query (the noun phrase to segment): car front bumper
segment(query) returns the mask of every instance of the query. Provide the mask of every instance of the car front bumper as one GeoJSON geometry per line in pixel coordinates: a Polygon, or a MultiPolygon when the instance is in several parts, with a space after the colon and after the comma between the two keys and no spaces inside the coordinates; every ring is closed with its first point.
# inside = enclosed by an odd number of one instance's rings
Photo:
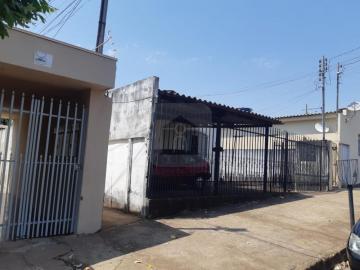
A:
{"type": "Polygon", "coordinates": [[[360,270],[360,258],[352,253],[347,247],[346,251],[347,253],[347,257],[349,261],[349,264],[352,270],[360,270]]]}

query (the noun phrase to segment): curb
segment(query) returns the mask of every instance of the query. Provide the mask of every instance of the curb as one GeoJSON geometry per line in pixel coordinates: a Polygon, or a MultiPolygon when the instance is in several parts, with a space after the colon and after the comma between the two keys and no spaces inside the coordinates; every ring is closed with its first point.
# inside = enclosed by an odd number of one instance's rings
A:
{"type": "Polygon", "coordinates": [[[346,260],[347,260],[346,249],[342,249],[342,250],[338,252],[327,258],[323,259],[322,259],[311,266],[305,269],[307,270],[327,270],[332,269],[338,264],[346,260]]]}

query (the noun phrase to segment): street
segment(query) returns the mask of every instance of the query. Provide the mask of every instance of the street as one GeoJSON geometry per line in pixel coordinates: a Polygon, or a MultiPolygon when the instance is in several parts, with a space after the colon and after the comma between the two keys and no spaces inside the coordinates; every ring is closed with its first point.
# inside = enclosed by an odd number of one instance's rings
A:
{"type": "MultiPolygon", "coordinates": [[[[108,270],[123,269],[170,269],[174,270],[199,269],[305,269],[324,259],[328,258],[345,248],[349,230],[347,194],[344,190],[339,192],[292,194],[285,197],[278,197],[263,201],[224,206],[212,209],[181,213],[175,217],[152,220],[145,220],[113,210],[104,209],[103,228],[100,232],[89,235],[77,235],[1,243],[0,261],[2,269],[87,269],[104,269],[108,270]]],[[[360,194],[360,190],[355,190],[354,195],[357,210],[360,204],[356,199],[360,194]]]]}

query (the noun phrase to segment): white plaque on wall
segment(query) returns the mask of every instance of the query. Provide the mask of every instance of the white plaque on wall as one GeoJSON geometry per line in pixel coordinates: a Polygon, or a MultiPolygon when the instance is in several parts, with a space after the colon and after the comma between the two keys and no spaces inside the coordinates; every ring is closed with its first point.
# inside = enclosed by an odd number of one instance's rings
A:
{"type": "Polygon", "coordinates": [[[34,54],[34,64],[37,65],[46,67],[51,68],[53,64],[53,55],[37,50],[34,54]]]}

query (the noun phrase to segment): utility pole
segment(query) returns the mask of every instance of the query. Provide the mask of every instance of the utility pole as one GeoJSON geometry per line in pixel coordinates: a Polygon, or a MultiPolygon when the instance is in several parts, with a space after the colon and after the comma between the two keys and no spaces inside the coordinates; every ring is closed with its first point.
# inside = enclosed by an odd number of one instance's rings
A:
{"type": "Polygon", "coordinates": [[[102,55],[103,51],[104,39],[105,33],[106,21],[108,4],[108,0],[101,0],[101,4],[99,20],[97,37],[96,48],[96,52],[101,53],[102,55]]]}
{"type": "Polygon", "coordinates": [[[342,66],[339,62],[337,65],[337,84],[336,101],[336,112],[340,111],[339,110],[339,96],[340,86],[340,82],[341,76],[343,72],[342,70],[342,66]]]}
{"type": "Polygon", "coordinates": [[[322,137],[320,153],[320,167],[319,188],[320,192],[322,189],[323,166],[323,162],[324,148],[326,140],[325,133],[326,129],[325,122],[325,91],[326,77],[326,73],[328,70],[327,59],[323,56],[321,60],[319,62],[319,81],[321,82],[322,98],[322,137]]]}
{"type": "Polygon", "coordinates": [[[323,135],[322,138],[324,142],[326,138],[325,137],[325,91],[326,77],[326,73],[328,70],[328,68],[327,59],[323,56],[321,60],[319,62],[319,81],[321,82],[322,98],[322,133],[323,135]]]}

